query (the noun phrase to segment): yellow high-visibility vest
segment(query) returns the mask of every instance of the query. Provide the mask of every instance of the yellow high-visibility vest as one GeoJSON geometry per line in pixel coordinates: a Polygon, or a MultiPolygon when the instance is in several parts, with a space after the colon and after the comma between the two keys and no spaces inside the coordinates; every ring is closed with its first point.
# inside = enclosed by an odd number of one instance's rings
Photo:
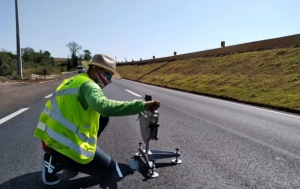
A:
{"type": "Polygon", "coordinates": [[[100,114],[94,110],[90,109],[84,110],[81,105],[78,99],[78,92],[81,85],[85,82],[91,80],[87,74],[83,73],[72,78],[64,80],[62,84],[57,89],[55,93],[53,93],[52,98],[46,103],[45,107],[40,116],[38,125],[34,132],[34,136],[44,141],[47,146],[55,150],[81,164],[88,164],[94,157],[97,145],[97,134],[99,126],[99,122],[100,114]]]}

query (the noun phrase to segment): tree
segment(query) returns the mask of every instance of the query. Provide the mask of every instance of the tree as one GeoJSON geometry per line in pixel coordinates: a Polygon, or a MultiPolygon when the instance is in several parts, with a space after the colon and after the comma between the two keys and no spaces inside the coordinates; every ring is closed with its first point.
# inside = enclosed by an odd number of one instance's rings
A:
{"type": "Polygon", "coordinates": [[[83,59],[87,61],[90,61],[92,59],[91,52],[88,50],[84,50],[83,53],[84,51],[83,59]]]}
{"type": "Polygon", "coordinates": [[[40,64],[44,62],[45,60],[45,58],[41,52],[37,53],[39,52],[37,52],[33,54],[33,62],[36,63],[40,64]]]}
{"type": "Polygon", "coordinates": [[[76,68],[78,65],[79,58],[74,54],[73,53],[71,58],[72,66],[74,68],[76,68]]]}
{"type": "Polygon", "coordinates": [[[21,48],[21,52],[22,58],[25,62],[27,62],[31,60],[32,62],[33,58],[32,58],[34,53],[35,53],[34,49],[30,48],[31,47],[27,47],[25,48],[21,48]]]}
{"type": "Polygon", "coordinates": [[[21,55],[25,55],[23,54],[26,53],[31,54],[35,52],[34,49],[30,48],[31,47],[27,47],[25,48],[21,48],[21,55]]]}
{"type": "Polygon", "coordinates": [[[67,48],[68,47],[70,51],[72,56],[75,55],[76,57],[77,52],[83,48],[75,42],[70,42],[67,44],[67,48]]]}
{"type": "MultiPolygon", "coordinates": [[[[77,52],[83,48],[75,42],[69,42],[67,45],[67,46],[69,49],[71,53],[71,58],[70,63],[72,64],[68,66],[72,66],[74,68],[78,66],[79,59],[77,55],[77,52]]],[[[69,68],[70,70],[70,67],[69,68]]]]}
{"type": "Polygon", "coordinates": [[[12,75],[13,70],[16,70],[17,68],[17,56],[13,54],[10,52],[2,52],[4,51],[0,52],[0,57],[2,64],[1,68],[0,69],[0,76],[12,75]]]}
{"type": "MultiPolygon", "coordinates": [[[[21,49],[22,56],[23,60],[23,69],[34,68],[29,70],[30,74],[32,72],[39,74],[40,74],[40,70],[46,69],[50,72],[61,67],[66,66],[66,64],[62,65],[55,64],[55,61],[50,52],[41,50],[35,52],[32,48],[28,47],[21,49]]],[[[17,70],[17,55],[7,51],[0,48],[0,59],[2,63],[2,65],[0,69],[0,76],[12,75],[15,70],[17,70]]],[[[72,63],[71,61],[70,67],[71,67],[76,64],[76,56],[73,61],[72,63]]]]}
{"type": "Polygon", "coordinates": [[[48,51],[44,51],[44,53],[43,53],[45,57],[51,58],[51,53],[48,51]]]}

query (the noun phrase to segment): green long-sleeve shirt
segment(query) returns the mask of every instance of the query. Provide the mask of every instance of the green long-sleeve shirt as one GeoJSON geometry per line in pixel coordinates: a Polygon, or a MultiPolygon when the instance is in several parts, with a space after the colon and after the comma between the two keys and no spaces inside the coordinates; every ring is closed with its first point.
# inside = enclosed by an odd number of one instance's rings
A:
{"type": "Polygon", "coordinates": [[[103,93],[101,89],[95,82],[91,81],[87,81],[80,87],[78,95],[79,100],[84,110],[90,108],[100,113],[100,115],[107,117],[112,116],[122,116],[133,115],[137,114],[146,109],[146,102],[142,100],[135,100],[130,102],[126,101],[119,101],[108,99],[103,93]]]}

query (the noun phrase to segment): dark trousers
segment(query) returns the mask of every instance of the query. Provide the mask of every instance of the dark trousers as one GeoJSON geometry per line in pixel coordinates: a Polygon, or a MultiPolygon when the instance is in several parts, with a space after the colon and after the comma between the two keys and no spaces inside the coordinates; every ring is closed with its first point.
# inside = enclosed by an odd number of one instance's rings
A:
{"type": "MultiPolygon", "coordinates": [[[[108,175],[114,171],[116,166],[116,162],[113,161],[111,157],[98,147],[97,147],[95,155],[93,159],[90,163],[86,164],[82,164],[78,163],[66,156],[52,149],[49,150],[49,152],[53,157],[54,161],[59,164],[60,169],[66,169],[84,173],[93,176],[99,176],[108,175]]],[[[99,123],[98,138],[107,125],[109,121],[109,117],[102,117],[101,115],[99,123]]]]}
{"type": "Polygon", "coordinates": [[[93,159],[90,163],[86,164],[81,164],[76,162],[68,157],[65,156],[56,151],[52,150],[51,151],[52,156],[56,163],[58,163],[60,168],[59,170],[63,170],[65,169],[83,173],[93,176],[103,176],[112,174],[115,169],[116,171],[116,162],[108,155],[98,147],[97,147],[95,155],[93,159]]]}

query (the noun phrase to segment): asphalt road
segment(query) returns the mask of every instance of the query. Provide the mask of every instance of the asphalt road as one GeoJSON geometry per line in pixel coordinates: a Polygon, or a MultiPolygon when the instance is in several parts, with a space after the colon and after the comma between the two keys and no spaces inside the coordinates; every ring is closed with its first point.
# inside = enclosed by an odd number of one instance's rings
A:
{"type": "MultiPolygon", "coordinates": [[[[0,118],[4,117],[18,110],[23,107],[23,108],[27,107],[43,98],[46,95],[50,93],[48,92],[54,89],[55,89],[58,84],[58,82],[41,81],[40,83],[16,83],[12,84],[0,83],[0,118]]],[[[57,78],[54,80],[62,80],[66,78],[75,75],[73,74],[69,75],[71,76],[64,75],[57,78]]]]}
{"type": "MultiPolygon", "coordinates": [[[[103,91],[110,99],[130,101],[134,99],[141,99],[145,94],[152,95],[153,99],[161,100],[160,116],[159,141],[151,141],[152,149],[173,151],[177,146],[181,152],[183,163],[172,167],[169,159],[157,161],[157,172],[161,175],[154,179],[145,179],[143,171],[136,171],[117,183],[110,183],[110,188],[223,188],[300,188],[300,116],[292,114],[210,98],[175,91],[133,82],[125,80],[115,81],[103,91]]],[[[61,81],[55,81],[51,83],[37,84],[35,94],[36,102],[27,104],[27,110],[0,125],[0,188],[50,188],[44,186],[41,180],[41,165],[42,149],[39,141],[32,136],[40,114],[46,101],[45,96],[52,93],[55,88],[61,81]]],[[[110,119],[110,123],[98,142],[98,145],[118,162],[125,164],[137,151],[138,144],[141,140],[137,116],[130,116],[126,117],[114,117],[110,119]]],[[[75,188],[79,186],[89,188],[105,188],[106,184],[80,173],[70,181],[71,173],[65,171],[61,173],[62,179],[60,188],[75,188]]],[[[13,107],[24,108],[17,103],[14,103],[13,107]]],[[[28,92],[24,88],[24,94],[28,92]]]]}

